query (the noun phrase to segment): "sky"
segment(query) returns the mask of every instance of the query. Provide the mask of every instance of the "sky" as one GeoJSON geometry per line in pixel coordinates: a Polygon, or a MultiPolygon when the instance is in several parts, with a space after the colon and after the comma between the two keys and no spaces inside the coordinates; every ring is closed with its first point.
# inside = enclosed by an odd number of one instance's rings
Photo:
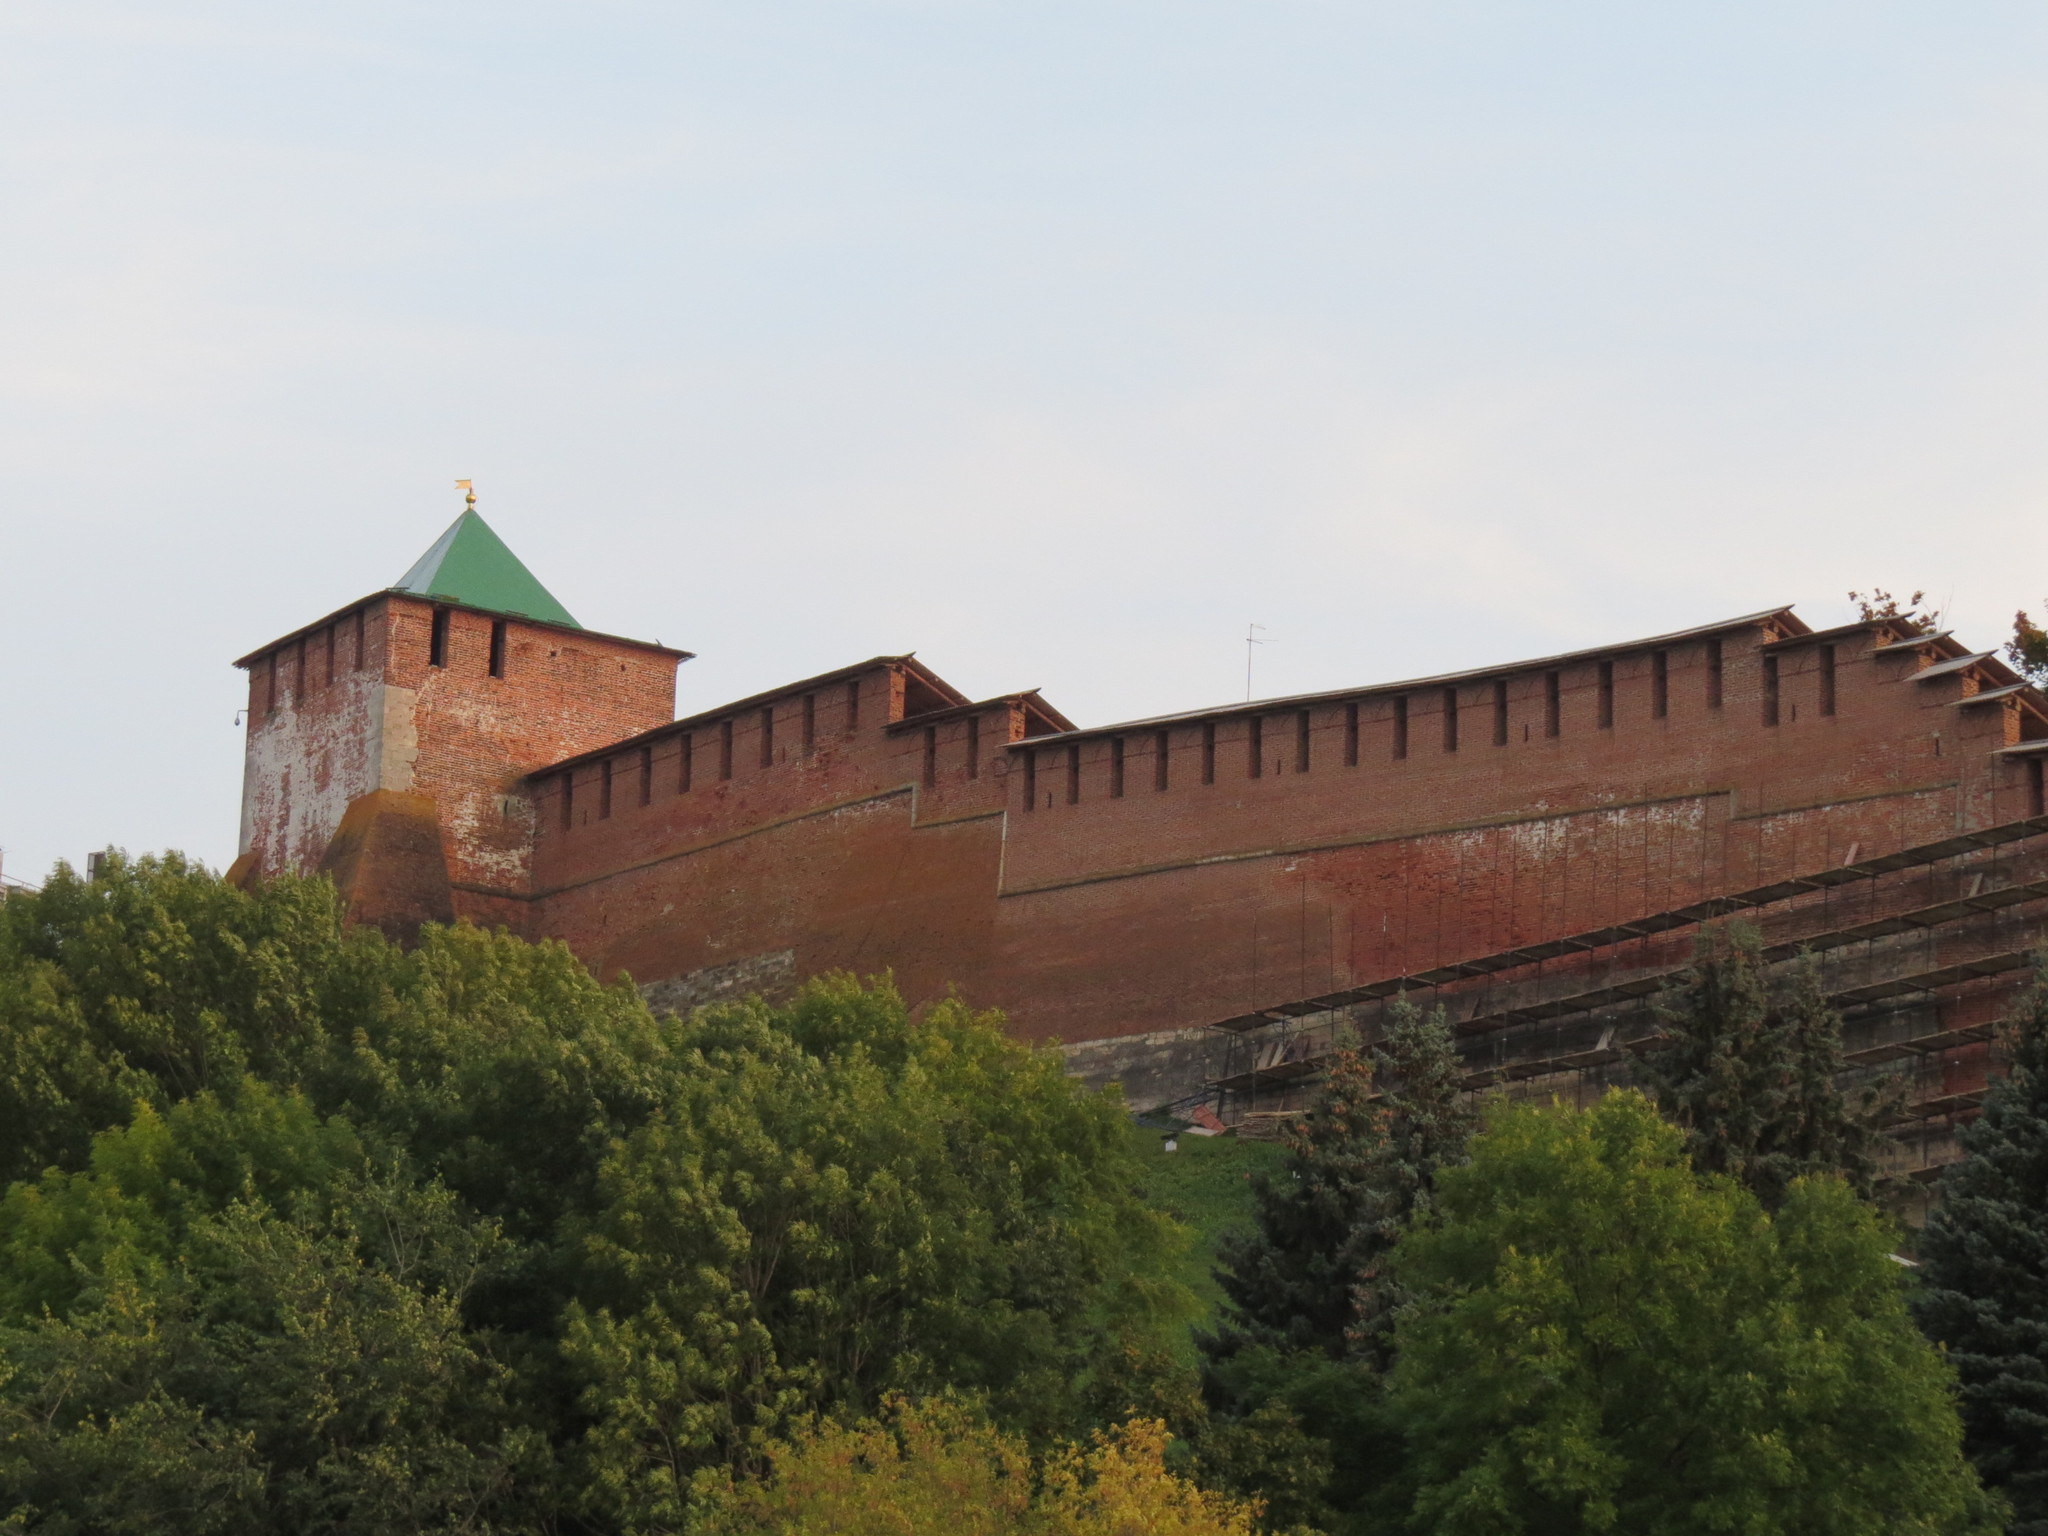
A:
{"type": "Polygon", "coordinates": [[[1259,696],[1361,685],[1625,640],[1790,602],[1816,627],[1852,618],[1847,590],[1925,588],[1966,641],[1992,647],[2048,589],[2048,11],[2034,3],[1370,3],[1366,0],[747,0],[743,3],[0,0],[0,851],[21,880],[105,846],[232,860],[240,790],[239,655],[395,580],[462,507],[455,479],[474,478],[482,512],[583,624],[696,651],[679,676],[684,713],[880,653],[910,650],[974,697],[1034,687],[1084,725],[1242,699],[1250,624],[1259,696]]]}

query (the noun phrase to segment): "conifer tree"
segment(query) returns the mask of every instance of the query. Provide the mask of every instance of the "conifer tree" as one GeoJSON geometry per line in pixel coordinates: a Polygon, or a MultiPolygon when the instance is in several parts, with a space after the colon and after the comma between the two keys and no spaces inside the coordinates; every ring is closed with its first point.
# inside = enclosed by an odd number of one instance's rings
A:
{"type": "Polygon", "coordinates": [[[1280,1177],[1258,1184],[1254,1231],[1225,1244],[1218,1278],[1231,1305],[1232,1322],[1212,1344],[1210,1354],[1228,1354],[1248,1343],[1346,1358],[1384,1335],[1394,1298],[1381,1261],[1418,1212],[1429,1210],[1437,1170],[1462,1160],[1475,1117],[1460,1090],[1461,1067],[1441,1008],[1428,1016],[1404,997],[1392,1003],[1385,1037],[1368,1055],[1348,1043],[1335,1052],[1325,1092],[1293,1134],[1280,1177]]]}
{"type": "Polygon", "coordinates": [[[1344,1353],[1353,1278],[1368,1264],[1376,1207],[1373,1154],[1385,1134],[1385,1109],[1375,1101],[1374,1073],[1368,1057],[1348,1038],[1334,1051],[1323,1092],[1300,1123],[1287,1131],[1285,1158],[1277,1175],[1260,1174],[1255,1180],[1254,1228],[1223,1240],[1217,1278],[1229,1304],[1229,1323],[1203,1342],[1211,1357],[1233,1355],[1249,1345],[1288,1351],[1315,1350],[1336,1358],[1344,1353]]]}
{"type": "Polygon", "coordinates": [[[1943,1176],[1940,1204],[1924,1228],[1920,1247],[1923,1287],[1914,1304],[1921,1326],[1945,1351],[1960,1376],[1965,1447],[1987,1484],[2005,1494],[2015,1507],[2011,1536],[2048,1536],[2048,952],[2036,959],[2036,984],[2005,1034],[2008,1072],[1987,1091],[1980,1117],[1959,1134],[1966,1156],[1943,1176]]]}
{"type": "Polygon", "coordinates": [[[1371,1056],[1382,1090],[1383,1138],[1375,1156],[1374,1198],[1366,1227],[1371,1245],[1352,1287],[1353,1318],[1346,1334],[1352,1349],[1383,1370],[1390,1362],[1392,1321],[1404,1295],[1384,1261],[1409,1226],[1435,1210],[1435,1178],[1443,1168],[1463,1163],[1477,1122],[1476,1110],[1461,1088],[1464,1070],[1442,1008],[1427,1015],[1403,998],[1394,1004],[1386,1034],[1371,1056]]]}
{"type": "Polygon", "coordinates": [[[1229,1302],[1223,1327],[1199,1340],[1204,1356],[1204,1393],[1215,1412],[1195,1447],[1206,1479],[1266,1502],[1268,1525],[1337,1528],[1346,1514],[1383,1500],[1401,1465],[1402,1429],[1385,1415],[1382,1374],[1391,1358],[1391,1329],[1402,1294],[1386,1266],[1390,1252],[1417,1215],[1432,1209],[1438,1170],[1463,1161],[1476,1116],[1461,1095],[1458,1053],[1441,1008],[1428,1016],[1404,998],[1392,1004],[1385,1038],[1369,1053],[1347,1043],[1336,1054],[1324,1094],[1292,1136],[1279,1177],[1258,1183],[1252,1232],[1225,1244],[1218,1278],[1229,1302]]]}
{"type": "Polygon", "coordinates": [[[1775,1208],[1793,1178],[1816,1173],[1841,1175],[1864,1198],[1876,1197],[1882,1186],[1881,1167],[1885,1140],[1881,1127],[1898,1106],[1898,1091],[1871,1085],[1845,1095],[1838,1083],[1844,1069],[1841,1015],[1826,998],[1818,961],[1808,953],[1794,963],[1780,1017],[1792,1074],[1773,1150],[1777,1176],[1784,1180],[1775,1192],[1765,1193],[1766,1203],[1775,1208]]]}
{"type": "Polygon", "coordinates": [[[1756,1192],[1770,1210],[1781,1205],[1794,1179],[1810,1174],[1840,1174],[1866,1197],[1875,1192],[1885,1102],[1868,1092],[1853,1105],[1836,1084],[1843,1067],[1840,1018],[1824,994],[1817,965],[1809,955],[1796,962],[1781,995],[1774,997],[1756,928],[1735,923],[1704,938],[1695,965],[1660,1012],[1667,1039],[1641,1059],[1638,1070],[1664,1114],[1685,1130],[1689,1155],[1700,1171],[1732,1175],[1756,1192]]]}

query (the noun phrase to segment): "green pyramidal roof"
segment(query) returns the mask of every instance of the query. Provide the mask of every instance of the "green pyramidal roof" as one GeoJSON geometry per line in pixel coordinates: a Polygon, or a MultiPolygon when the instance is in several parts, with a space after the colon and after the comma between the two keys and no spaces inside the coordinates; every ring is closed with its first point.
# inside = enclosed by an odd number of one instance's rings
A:
{"type": "Polygon", "coordinates": [[[582,628],[474,510],[465,510],[391,589],[574,628],[582,628]]]}

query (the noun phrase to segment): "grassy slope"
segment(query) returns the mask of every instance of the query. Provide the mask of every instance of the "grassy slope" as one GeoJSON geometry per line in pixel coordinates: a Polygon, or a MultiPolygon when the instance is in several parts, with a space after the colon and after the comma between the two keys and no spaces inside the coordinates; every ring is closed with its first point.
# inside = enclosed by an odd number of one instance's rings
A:
{"type": "Polygon", "coordinates": [[[1147,1199],[1195,1229],[1195,1241],[1176,1263],[1174,1273],[1202,1299],[1205,1314],[1196,1326],[1206,1326],[1207,1316],[1222,1299],[1212,1274],[1219,1238],[1227,1231],[1250,1224],[1252,1172],[1277,1166],[1283,1149],[1271,1142],[1241,1141],[1233,1136],[1206,1138],[1181,1134],[1175,1154],[1161,1152],[1161,1132],[1132,1126],[1143,1174],[1141,1188],[1147,1199]]]}

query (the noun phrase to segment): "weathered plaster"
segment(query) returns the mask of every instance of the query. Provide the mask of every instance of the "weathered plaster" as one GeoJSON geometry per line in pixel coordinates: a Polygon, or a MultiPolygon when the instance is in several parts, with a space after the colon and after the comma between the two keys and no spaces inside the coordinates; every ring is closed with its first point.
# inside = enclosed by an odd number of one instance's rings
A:
{"type": "Polygon", "coordinates": [[[372,788],[408,792],[412,791],[414,767],[419,750],[415,689],[380,683],[371,719],[373,735],[370,750],[375,767],[372,788]]]}

